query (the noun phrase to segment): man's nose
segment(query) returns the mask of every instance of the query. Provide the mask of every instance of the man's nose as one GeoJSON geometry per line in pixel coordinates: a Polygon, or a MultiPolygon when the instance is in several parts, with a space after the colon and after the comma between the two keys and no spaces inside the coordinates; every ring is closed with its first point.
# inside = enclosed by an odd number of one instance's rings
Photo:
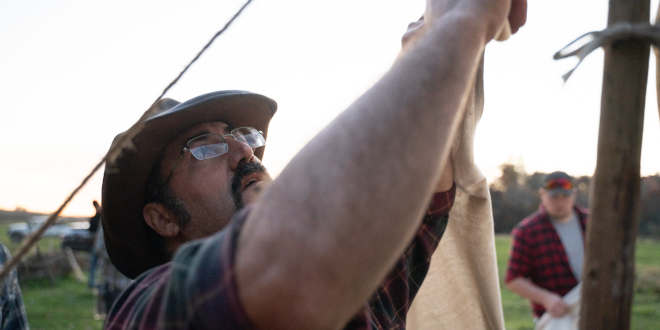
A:
{"type": "Polygon", "coordinates": [[[244,160],[248,162],[252,161],[254,157],[253,149],[245,143],[232,138],[228,138],[227,141],[229,149],[228,151],[229,157],[229,166],[231,171],[235,171],[240,163],[244,160]]]}

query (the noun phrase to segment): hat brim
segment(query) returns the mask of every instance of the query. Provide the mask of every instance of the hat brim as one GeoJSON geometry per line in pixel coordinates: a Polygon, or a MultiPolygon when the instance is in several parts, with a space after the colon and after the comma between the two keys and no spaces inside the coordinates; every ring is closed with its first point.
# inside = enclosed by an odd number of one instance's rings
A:
{"type": "MultiPolygon", "coordinates": [[[[107,166],[104,174],[102,191],[103,223],[104,235],[107,252],[116,268],[129,278],[134,278],[145,271],[168,261],[168,257],[158,250],[153,242],[152,230],[143,219],[144,198],[147,181],[152,168],[159,158],[164,147],[181,132],[189,128],[205,122],[221,121],[235,127],[249,126],[261,131],[266,139],[270,121],[277,109],[276,101],[261,95],[244,91],[221,91],[202,95],[177,105],[147,120],[143,129],[133,140],[134,149],[126,149],[114,164],[107,166]]],[[[255,156],[262,159],[265,147],[255,149],[255,156]]]]}

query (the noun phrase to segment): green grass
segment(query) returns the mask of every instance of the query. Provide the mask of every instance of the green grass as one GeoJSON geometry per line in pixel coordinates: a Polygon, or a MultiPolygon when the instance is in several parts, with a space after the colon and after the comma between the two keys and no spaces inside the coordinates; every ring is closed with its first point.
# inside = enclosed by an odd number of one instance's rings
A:
{"type": "Polygon", "coordinates": [[[534,328],[529,301],[522,298],[505,288],[503,284],[504,278],[504,272],[506,269],[506,263],[508,258],[510,246],[510,236],[501,235],[497,235],[495,240],[501,291],[502,295],[502,302],[506,329],[513,330],[525,330],[534,328]]]}
{"type": "Polygon", "coordinates": [[[95,297],[92,291],[83,283],[77,282],[71,274],[70,276],[56,278],[56,284],[52,285],[49,280],[33,280],[20,283],[29,323],[31,329],[103,329],[103,320],[94,320],[95,297]]]}
{"type": "MultiPolygon", "coordinates": [[[[20,284],[29,324],[31,329],[79,329],[83,330],[103,328],[103,320],[94,320],[94,312],[96,305],[96,298],[91,289],[88,288],[86,283],[79,283],[72,274],[55,278],[54,286],[49,279],[24,281],[20,284]]],[[[44,237],[38,244],[42,254],[60,250],[60,238],[44,237]]],[[[0,224],[0,241],[9,249],[12,254],[16,253],[20,244],[11,242],[7,234],[8,223],[0,224]]],[[[28,255],[36,253],[34,247],[28,255]]]]}
{"type": "Polygon", "coordinates": [[[636,243],[636,264],[638,268],[649,267],[660,267],[660,242],[648,239],[639,239],[636,243]]]}
{"type": "MultiPolygon", "coordinates": [[[[516,295],[504,287],[503,282],[510,246],[510,235],[496,235],[496,247],[502,294],[502,300],[506,329],[513,330],[533,329],[534,325],[532,319],[531,309],[528,301],[516,295]]],[[[636,290],[633,301],[631,329],[660,329],[660,291],[646,290],[636,290]]],[[[659,274],[648,270],[660,269],[660,242],[651,240],[640,239],[636,245],[636,274],[659,274]]],[[[660,278],[654,279],[660,282],[660,278]]]]}

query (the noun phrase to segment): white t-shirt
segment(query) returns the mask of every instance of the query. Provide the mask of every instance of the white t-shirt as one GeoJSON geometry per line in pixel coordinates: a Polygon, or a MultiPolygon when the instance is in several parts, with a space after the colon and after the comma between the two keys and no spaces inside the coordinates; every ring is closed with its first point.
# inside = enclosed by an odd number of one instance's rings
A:
{"type": "Polygon", "coordinates": [[[562,223],[551,219],[551,221],[560,239],[568,257],[570,267],[577,280],[580,281],[582,273],[584,257],[584,245],[581,227],[576,213],[574,211],[570,220],[562,223]]]}

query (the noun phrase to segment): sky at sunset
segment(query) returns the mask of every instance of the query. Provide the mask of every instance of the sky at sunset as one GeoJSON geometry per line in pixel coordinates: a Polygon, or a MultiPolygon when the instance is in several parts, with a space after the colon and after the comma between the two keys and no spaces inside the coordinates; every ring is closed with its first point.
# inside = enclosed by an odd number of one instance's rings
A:
{"type": "MultiPolygon", "coordinates": [[[[115,135],[131,126],[179,72],[245,1],[122,1],[102,2],[80,1],[0,1],[0,149],[0,209],[12,210],[19,206],[35,212],[52,213],[104,155],[115,135]]],[[[279,109],[271,124],[264,163],[275,177],[293,156],[313,136],[375,82],[388,70],[400,47],[400,37],[409,22],[416,21],[426,6],[423,0],[340,0],[328,2],[293,0],[269,1],[254,0],[226,33],[222,35],[166,96],[181,101],[215,90],[242,89],[264,94],[278,101],[279,109]]],[[[477,164],[491,181],[499,175],[498,165],[510,161],[523,163],[527,172],[563,170],[573,175],[591,175],[595,167],[604,52],[597,50],[584,61],[566,84],[560,77],[577,63],[575,59],[552,60],[553,53],[584,33],[605,29],[607,20],[607,2],[594,0],[529,1],[528,23],[507,42],[491,42],[486,49],[485,78],[486,103],[475,145],[477,164]]],[[[646,176],[660,172],[660,132],[655,87],[655,74],[649,74],[641,171],[646,176]]],[[[92,200],[100,198],[102,172],[97,173],[63,214],[89,216],[93,214],[92,200]]],[[[651,12],[654,19],[659,0],[652,0],[651,12]]],[[[655,57],[651,56],[650,72],[655,73],[655,57]]]]}

